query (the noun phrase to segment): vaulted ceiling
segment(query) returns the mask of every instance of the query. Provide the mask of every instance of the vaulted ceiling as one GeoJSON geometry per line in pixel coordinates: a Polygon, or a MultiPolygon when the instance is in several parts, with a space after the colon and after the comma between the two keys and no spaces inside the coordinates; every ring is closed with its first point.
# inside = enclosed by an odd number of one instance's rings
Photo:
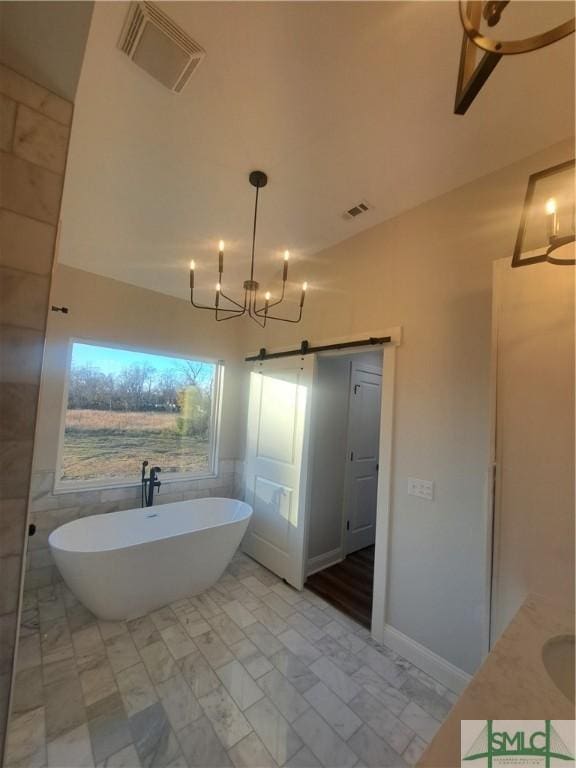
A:
{"type": "Polygon", "coordinates": [[[457,2],[164,2],[161,8],[207,50],[206,59],[180,95],[170,92],[132,63],[117,47],[128,4],[96,2],[78,91],[63,206],[59,259],[63,263],[184,298],[187,294],[187,264],[192,257],[199,263],[198,279],[215,283],[216,241],[226,240],[226,274],[239,279],[248,257],[253,197],[247,178],[249,170],[261,167],[271,179],[262,194],[258,244],[259,262],[265,271],[276,270],[285,247],[302,259],[396,214],[574,134],[574,37],[537,52],[503,59],[465,117],[452,114],[461,39],[457,2]],[[374,207],[356,220],[346,222],[341,213],[363,198],[374,207]]]}

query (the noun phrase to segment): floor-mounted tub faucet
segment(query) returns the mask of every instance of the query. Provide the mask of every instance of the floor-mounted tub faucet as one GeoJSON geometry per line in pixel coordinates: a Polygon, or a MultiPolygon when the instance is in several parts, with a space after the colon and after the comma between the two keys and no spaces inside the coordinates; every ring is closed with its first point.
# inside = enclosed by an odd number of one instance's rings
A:
{"type": "Polygon", "coordinates": [[[146,467],[150,463],[146,460],[142,462],[141,486],[142,484],[142,506],[153,506],[154,488],[160,489],[161,483],[157,475],[161,472],[161,468],[157,466],[151,467],[149,471],[149,478],[146,477],[146,467]]]}

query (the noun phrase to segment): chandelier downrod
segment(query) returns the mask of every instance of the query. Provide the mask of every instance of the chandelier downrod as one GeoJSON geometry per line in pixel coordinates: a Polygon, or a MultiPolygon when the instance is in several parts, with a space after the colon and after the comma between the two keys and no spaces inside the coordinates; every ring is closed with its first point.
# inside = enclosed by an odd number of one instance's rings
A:
{"type": "Polygon", "coordinates": [[[255,250],[258,212],[259,192],[268,182],[268,177],[264,172],[256,170],[251,172],[249,176],[250,184],[256,188],[253,223],[251,257],[250,278],[244,281],[244,301],[240,303],[225,294],[222,288],[222,281],[224,258],[224,242],[220,240],[218,254],[218,279],[214,303],[210,306],[196,303],[194,299],[195,277],[195,261],[190,261],[190,302],[195,308],[214,311],[216,321],[222,321],[248,314],[260,327],[265,327],[268,320],[275,320],[283,322],[297,323],[301,320],[307,287],[307,282],[303,284],[300,300],[298,316],[294,319],[270,315],[270,309],[282,303],[285,297],[288,268],[289,252],[285,250],[284,257],[281,295],[278,300],[271,302],[271,292],[266,292],[264,296],[264,303],[257,297],[260,287],[259,283],[255,278],[255,250]],[[221,297],[235,307],[223,307],[219,304],[221,297]]]}

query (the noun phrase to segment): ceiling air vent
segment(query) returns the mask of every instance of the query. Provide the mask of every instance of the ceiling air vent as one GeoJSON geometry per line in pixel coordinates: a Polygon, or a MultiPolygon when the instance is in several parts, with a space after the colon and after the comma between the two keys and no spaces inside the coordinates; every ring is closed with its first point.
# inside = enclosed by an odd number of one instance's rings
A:
{"type": "Polygon", "coordinates": [[[150,75],[174,92],[180,92],[205,55],[204,49],[166,15],[156,4],[145,2],[131,2],[119,42],[119,48],[150,75]]]}
{"type": "Polygon", "coordinates": [[[370,210],[373,206],[365,200],[362,200],[352,207],[344,212],[342,215],[344,219],[349,220],[354,219],[370,210]]]}

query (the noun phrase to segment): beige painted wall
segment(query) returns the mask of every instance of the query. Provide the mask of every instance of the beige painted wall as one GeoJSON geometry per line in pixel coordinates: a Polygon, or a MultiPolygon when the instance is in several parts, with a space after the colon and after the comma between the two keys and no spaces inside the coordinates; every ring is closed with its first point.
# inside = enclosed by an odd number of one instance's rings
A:
{"type": "Polygon", "coordinates": [[[496,479],[494,535],[494,597],[492,603],[492,638],[496,640],[512,618],[529,592],[541,594],[573,610],[575,601],[575,429],[575,269],[546,264],[536,264],[513,270],[508,261],[495,264],[495,302],[494,317],[497,364],[494,382],[496,400],[495,447],[496,479]]]}
{"type": "Polygon", "coordinates": [[[305,338],[315,342],[353,333],[372,332],[398,325],[403,327],[403,342],[397,353],[397,368],[387,623],[469,673],[476,668],[482,656],[485,578],[486,478],[489,450],[489,393],[492,261],[512,254],[528,174],[573,157],[573,142],[566,141],[398,216],[319,254],[297,278],[311,281],[304,320],[300,326],[272,325],[264,332],[251,327],[245,341],[247,351],[290,344],[305,338]],[[406,494],[407,477],[412,476],[435,481],[435,500],[430,503],[406,494]]]}
{"type": "Polygon", "coordinates": [[[214,322],[212,315],[194,311],[187,302],[153,291],[144,289],[63,265],[57,265],[53,281],[51,303],[69,307],[69,314],[49,313],[40,402],[40,409],[34,455],[34,471],[56,471],[56,449],[60,430],[66,372],[68,346],[70,338],[130,346],[141,349],[224,361],[225,367],[219,454],[221,459],[235,459],[243,454],[243,414],[237,404],[243,400],[242,381],[239,371],[241,347],[238,336],[239,325],[226,328],[214,322]]]}

